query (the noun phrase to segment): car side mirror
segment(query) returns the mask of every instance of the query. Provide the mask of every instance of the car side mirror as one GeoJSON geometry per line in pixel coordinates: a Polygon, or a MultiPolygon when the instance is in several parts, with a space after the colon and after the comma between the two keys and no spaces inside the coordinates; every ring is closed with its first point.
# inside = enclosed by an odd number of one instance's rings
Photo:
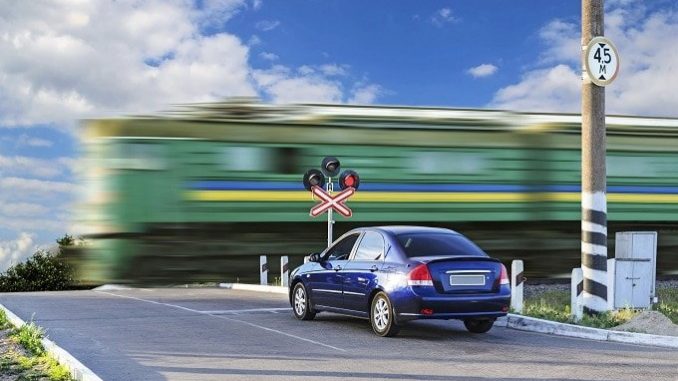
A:
{"type": "Polygon", "coordinates": [[[314,253],[313,253],[308,256],[308,261],[311,262],[320,262],[320,253],[316,253],[318,252],[314,253]]]}

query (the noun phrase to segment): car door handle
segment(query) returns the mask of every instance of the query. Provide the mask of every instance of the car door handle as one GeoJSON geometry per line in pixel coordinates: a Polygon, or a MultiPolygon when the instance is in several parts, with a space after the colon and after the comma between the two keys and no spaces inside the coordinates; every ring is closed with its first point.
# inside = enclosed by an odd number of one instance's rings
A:
{"type": "Polygon", "coordinates": [[[378,267],[376,265],[372,265],[369,270],[372,272],[374,272],[378,270],[378,267]]]}
{"type": "Polygon", "coordinates": [[[338,265],[335,267],[334,268],[335,271],[339,271],[342,270],[342,266],[340,265],[338,265]]]}

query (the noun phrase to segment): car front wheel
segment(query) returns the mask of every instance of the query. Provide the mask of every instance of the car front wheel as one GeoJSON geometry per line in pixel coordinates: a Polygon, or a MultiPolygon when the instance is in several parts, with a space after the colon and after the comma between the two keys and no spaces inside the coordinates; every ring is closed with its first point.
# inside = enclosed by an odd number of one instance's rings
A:
{"type": "Polygon", "coordinates": [[[293,290],[292,299],[292,306],[293,312],[296,318],[300,320],[311,320],[315,318],[316,313],[311,309],[310,300],[306,289],[301,282],[296,284],[293,290]]]}
{"type": "Polygon", "coordinates": [[[400,326],[396,324],[394,311],[391,303],[387,295],[383,292],[379,292],[374,297],[371,304],[370,319],[373,330],[377,335],[384,337],[391,337],[396,335],[400,331],[400,326]]]}
{"type": "Polygon", "coordinates": [[[485,333],[489,331],[492,327],[495,319],[465,319],[464,324],[467,330],[473,333],[485,333]]]}

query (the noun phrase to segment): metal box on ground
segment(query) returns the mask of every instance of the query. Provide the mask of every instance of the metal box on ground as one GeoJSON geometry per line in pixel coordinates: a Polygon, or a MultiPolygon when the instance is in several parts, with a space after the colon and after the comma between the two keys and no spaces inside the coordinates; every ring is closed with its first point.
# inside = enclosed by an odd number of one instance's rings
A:
{"type": "Polygon", "coordinates": [[[616,309],[628,307],[633,308],[649,308],[655,296],[656,269],[657,232],[620,232],[616,234],[615,259],[608,260],[608,305],[610,309],[616,309]]]}

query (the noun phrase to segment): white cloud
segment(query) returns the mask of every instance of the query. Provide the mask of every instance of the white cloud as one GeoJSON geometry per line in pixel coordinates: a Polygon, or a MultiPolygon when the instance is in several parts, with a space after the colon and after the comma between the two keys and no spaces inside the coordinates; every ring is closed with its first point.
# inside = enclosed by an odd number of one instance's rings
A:
{"type": "Polygon", "coordinates": [[[256,23],[255,26],[258,29],[265,32],[270,31],[276,28],[281,24],[280,21],[276,20],[263,20],[256,23]]]}
{"type": "Polygon", "coordinates": [[[254,70],[253,77],[262,91],[266,94],[276,103],[298,103],[311,102],[334,103],[342,102],[343,95],[341,83],[307,71],[306,74],[297,74],[288,68],[280,65],[278,65],[268,70],[254,70]]]}
{"type": "MultiPolygon", "coordinates": [[[[678,84],[678,49],[669,48],[678,45],[678,14],[669,9],[649,12],[642,3],[620,1],[610,5],[606,14],[606,35],[617,45],[621,59],[620,71],[616,81],[606,88],[606,108],[608,113],[615,114],[661,116],[678,116],[678,98],[673,96],[678,84]]],[[[548,49],[540,56],[541,66],[526,72],[518,83],[506,87],[497,91],[491,104],[495,107],[527,111],[579,112],[581,87],[579,29],[577,24],[554,20],[538,32],[548,49]]]]}
{"type": "Polygon", "coordinates": [[[253,0],[252,5],[253,9],[256,10],[260,10],[263,5],[263,1],[261,0],[253,0]]]}
{"type": "Polygon", "coordinates": [[[452,9],[445,7],[437,10],[431,18],[431,22],[436,26],[441,27],[446,24],[451,23],[457,22],[458,20],[453,14],[452,9]]]}
{"type": "Polygon", "coordinates": [[[205,1],[203,11],[192,8],[190,2],[168,2],[151,0],[140,2],[5,2],[0,4],[0,13],[7,16],[0,18],[0,124],[8,125],[51,124],[69,124],[73,119],[111,113],[151,111],[173,103],[211,100],[233,95],[255,95],[255,89],[249,80],[248,49],[237,37],[223,33],[204,37],[198,32],[211,15],[219,14],[222,21],[238,10],[241,1],[205,1]]]}
{"type": "Polygon", "coordinates": [[[492,64],[482,64],[471,68],[467,70],[467,73],[471,75],[476,78],[487,77],[492,75],[496,73],[498,69],[498,67],[492,64]]]}
{"type": "Polygon", "coordinates": [[[69,158],[44,159],[22,156],[4,156],[0,155],[0,175],[6,176],[7,174],[36,177],[49,178],[53,178],[71,171],[71,167],[73,160],[69,158]]]}
{"type": "Polygon", "coordinates": [[[320,65],[319,69],[324,75],[329,76],[344,76],[348,74],[348,70],[349,66],[347,65],[331,64],[320,65]]]}
{"type": "Polygon", "coordinates": [[[382,95],[384,91],[382,87],[378,85],[374,84],[368,84],[366,85],[358,86],[353,90],[352,97],[348,101],[348,103],[355,104],[369,104],[374,103],[377,98],[382,95]]]}
{"type": "Polygon", "coordinates": [[[16,239],[10,240],[0,241],[0,271],[4,271],[11,266],[22,261],[32,254],[38,249],[34,242],[34,235],[22,231],[16,239]]]}
{"type": "Polygon", "coordinates": [[[248,41],[247,45],[251,47],[252,46],[256,46],[261,44],[262,42],[262,41],[258,35],[252,35],[248,41]]]}
{"type": "Polygon", "coordinates": [[[261,58],[270,61],[274,61],[279,59],[279,56],[273,53],[269,52],[261,52],[259,55],[261,58]]]}
{"type": "Polygon", "coordinates": [[[56,194],[73,194],[77,189],[76,185],[68,182],[43,180],[15,177],[2,177],[0,180],[0,191],[4,194],[11,194],[23,196],[27,196],[32,195],[46,197],[56,194]]]}
{"type": "Polygon", "coordinates": [[[495,94],[493,102],[498,107],[517,110],[544,111],[575,111],[579,105],[579,99],[581,82],[579,75],[566,65],[559,65],[552,68],[537,70],[526,73],[519,83],[502,88],[495,94]]]}
{"type": "Polygon", "coordinates": [[[13,203],[3,202],[0,206],[0,215],[12,217],[17,217],[21,216],[25,217],[30,216],[38,216],[46,213],[50,210],[45,206],[33,203],[19,202],[13,203]]]}
{"type": "Polygon", "coordinates": [[[49,140],[35,137],[31,137],[25,134],[21,134],[16,141],[16,147],[49,147],[53,146],[53,142],[49,140]]]}

